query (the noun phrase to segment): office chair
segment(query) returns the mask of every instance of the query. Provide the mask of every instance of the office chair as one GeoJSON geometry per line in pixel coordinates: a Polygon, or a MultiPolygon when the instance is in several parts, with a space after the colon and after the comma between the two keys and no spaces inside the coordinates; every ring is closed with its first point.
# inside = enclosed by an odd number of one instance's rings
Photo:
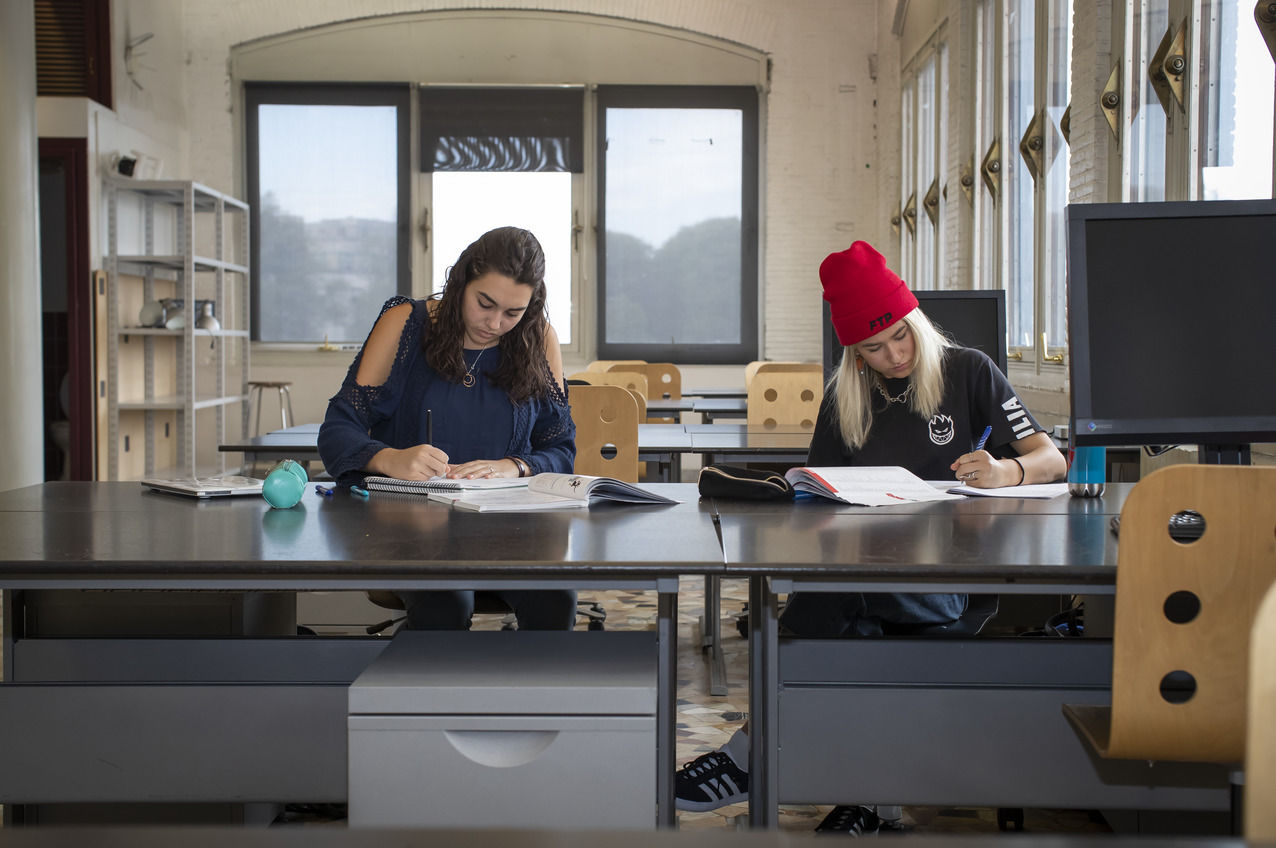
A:
{"type": "MultiPolygon", "coordinates": [[[[494,593],[480,590],[475,592],[475,614],[502,614],[502,630],[515,630],[517,623],[516,618],[511,608],[494,593]]],[[[600,631],[605,628],[606,610],[599,603],[590,601],[577,601],[577,618],[587,620],[587,630],[600,631]]],[[[406,608],[400,598],[392,592],[384,590],[373,590],[365,593],[370,601],[380,607],[401,612],[406,608]]],[[[365,632],[369,635],[377,635],[390,629],[402,622],[406,616],[401,615],[392,617],[365,627],[365,632]]]]}
{"type": "MultiPolygon", "coordinates": [[[[1250,634],[1259,602],[1276,579],[1276,467],[1177,465],[1154,471],[1135,486],[1123,506],[1119,544],[1113,648],[1112,702],[1110,706],[1067,704],[1062,709],[1085,744],[1104,759],[1217,763],[1239,767],[1244,758],[1250,634]],[[1187,533],[1181,516],[1194,514],[1187,533]]],[[[1240,784],[1233,781],[1233,828],[1239,833],[1240,784]]]]}

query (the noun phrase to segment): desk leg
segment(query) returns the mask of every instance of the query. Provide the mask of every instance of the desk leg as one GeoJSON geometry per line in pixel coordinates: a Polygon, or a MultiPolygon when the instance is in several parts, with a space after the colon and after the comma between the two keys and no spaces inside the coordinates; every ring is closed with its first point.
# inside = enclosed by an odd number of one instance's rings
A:
{"type": "Polygon", "coordinates": [[[767,576],[755,575],[750,578],[749,620],[750,724],[750,778],[749,819],[751,827],[773,829],[778,826],[777,764],[775,754],[777,727],[778,638],[777,601],[775,594],[770,591],[767,576]]]}
{"type": "Polygon", "coordinates": [[[677,683],[677,595],[673,592],[660,592],[658,596],[658,615],[657,634],[659,646],[657,690],[659,694],[657,708],[657,787],[657,826],[663,828],[676,828],[676,813],[674,795],[677,683]]]}
{"type": "Polygon", "coordinates": [[[717,576],[705,576],[704,609],[700,622],[702,651],[706,652],[710,678],[709,691],[710,696],[726,696],[728,692],[725,669],[725,660],[722,645],[721,612],[721,578],[717,576]]]}

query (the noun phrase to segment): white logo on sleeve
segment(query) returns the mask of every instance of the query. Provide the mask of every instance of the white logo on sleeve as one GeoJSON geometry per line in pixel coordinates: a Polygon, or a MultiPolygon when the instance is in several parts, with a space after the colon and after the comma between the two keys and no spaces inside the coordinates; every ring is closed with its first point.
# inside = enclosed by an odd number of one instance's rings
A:
{"type": "Polygon", "coordinates": [[[930,441],[937,445],[944,445],[949,443],[953,440],[955,433],[952,416],[942,414],[935,414],[928,423],[930,441]]]}
{"type": "Polygon", "coordinates": [[[1016,439],[1024,437],[1032,432],[1032,424],[1018,398],[1013,396],[1001,406],[1007,412],[1006,419],[1012,430],[1016,439]]]}

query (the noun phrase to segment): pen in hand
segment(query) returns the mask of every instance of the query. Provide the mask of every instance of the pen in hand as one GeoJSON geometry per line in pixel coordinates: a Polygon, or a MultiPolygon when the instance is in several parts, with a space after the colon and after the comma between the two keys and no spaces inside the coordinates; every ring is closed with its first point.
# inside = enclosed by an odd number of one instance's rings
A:
{"type": "Polygon", "coordinates": [[[992,425],[987,425],[977,442],[974,448],[974,451],[978,451],[983,449],[992,432],[992,425]]]}
{"type": "Polygon", "coordinates": [[[433,445],[432,416],[432,409],[427,409],[425,413],[426,435],[426,440],[427,444],[433,445]]]}

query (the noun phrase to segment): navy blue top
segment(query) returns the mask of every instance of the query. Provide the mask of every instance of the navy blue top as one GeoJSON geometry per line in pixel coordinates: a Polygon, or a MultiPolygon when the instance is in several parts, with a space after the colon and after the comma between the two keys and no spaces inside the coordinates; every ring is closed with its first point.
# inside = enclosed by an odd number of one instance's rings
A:
{"type": "Polygon", "coordinates": [[[565,390],[551,378],[548,394],[516,404],[487,378],[501,362],[500,347],[462,352],[467,368],[473,366],[474,385],[468,387],[440,376],[428,363],[421,343],[430,326],[428,301],[396,297],[386,301],[381,313],[399,304],[412,303],[412,312],[400,336],[398,350],[389,377],[381,386],[362,386],[355,381],[363,351],[353,360],[339,392],[330,399],[317,446],[327,471],[342,484],[362,477],[368,461],[383,448],[403,449],[427,442],[425,410],[430,410],[434,444],[447,453],[451,463],[510,456],[525,459],[533,472],[572,472],[575,454],[575,432],[565,390]]]}

